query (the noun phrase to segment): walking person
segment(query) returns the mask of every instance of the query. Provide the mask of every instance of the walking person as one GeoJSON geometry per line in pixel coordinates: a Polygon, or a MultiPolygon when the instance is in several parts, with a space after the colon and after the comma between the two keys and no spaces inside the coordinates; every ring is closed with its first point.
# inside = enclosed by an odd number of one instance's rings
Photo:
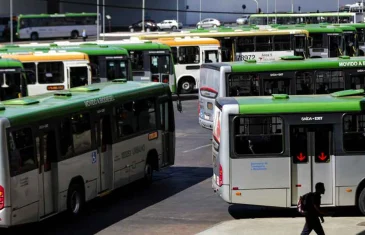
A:
{"type": "Polygon", "coordinates": [[[87,30],[83,29],[82,34],[83,41],[87,41],[86,40],[88,36],[87,37],[86,31],[87,30]]]}
{"type": "Polygon", "coordinates": [[[301,235],[309,235],[312,231],[313,230],[319,235],[325,235],[321,222],[324,223],[324,220],[323,215],[325,215],[325,213],[321,211],[320,207],[321,203],[321,194],[325,194],[325,188],[323,183],[322,182],[318,182],[315,186],[315,192],[310,192],[303,196],[303,200],[305,209],[304,216],[305,214],[305,221],[306,221],[302,232],[301,235]]]}

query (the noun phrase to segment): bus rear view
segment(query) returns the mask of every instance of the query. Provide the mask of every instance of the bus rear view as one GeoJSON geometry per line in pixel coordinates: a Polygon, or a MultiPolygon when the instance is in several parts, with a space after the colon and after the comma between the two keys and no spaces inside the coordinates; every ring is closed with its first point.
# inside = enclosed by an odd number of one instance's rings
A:
{"type": "Polygon", "coordinates": [[[218,97],[215,103],[213,129],[212,158],[213,168],[212,187],[222,199],[229,203],[295,208],[299,197],[310,191],[314,192],[316,183],[320,182],[324,183],[326,191],[321,200],[323,206],[331,207],[336,206],[356,206],[365,215],[365,184],[363,166],[365,162],[364,132],[365,128],[365,104],[364,89],[340,91],[321,95],[298,95],[274,94],[270,96],[250,97],[218,97]]]}

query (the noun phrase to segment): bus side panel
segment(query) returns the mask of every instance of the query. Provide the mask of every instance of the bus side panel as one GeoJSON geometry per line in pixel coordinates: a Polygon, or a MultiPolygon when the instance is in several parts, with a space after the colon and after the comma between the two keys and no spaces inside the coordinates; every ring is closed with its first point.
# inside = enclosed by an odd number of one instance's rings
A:
{"type": "Polygon", "coordinates": [[[0,212],[0,227],[7,227],[11,225],[11,215],[12,211],[11,204],[11,185],[9,165],[8,148],[6,134],[6,130],[10,125],[8,119],[2,118],[0,120],[0,132],[1,130],[0,138],[0,142],[1,142],[3,147],[0,150],[1,157],[0,158],[0,172],[0,185],[4,188],[5,198],[4,197],[5,201],[4,207],[0,212]]]}
{"type": "Polygon", "coordinates": [[[149,133],[143,134],[136,137],[121,141],[113,145],[114,179],[114,188],[120,187],[144,177],[144,169],[149,151],[155,149],[158,155],[157,160],[162,153],[162,141],[161,132],[158,132],[158,137],[155,139],[149,140],[149,133]]]}
{"type": "Polygon", "coordinates": [[[335,170],[336,174],[335,179],[336,177],[336,205],[340,206],[344,206],[355,205],[356,195],[356,190],[359,184],[364,178],[364,171],[365,159],[365,155],[347,155],[343,156],[336,156],[336,166],[335,170]],[[350,193],[345,190],[349,188],[353,190],[350,193]]]}
{"type": "Polygon", "coordinates": [[[58,162],[57,175],[58,180],[59,178],[59,196],[58,194],[59,201],[58,208],[60,212],[67,209],[67,191],[70,185],[72,179],[76,177],[81,176],[84,182],[85,190],[85,200],[87,201],[92,199],[96,197],[97,191],[97,186],[96,182],[98,177],[98,169],[97,154],[96,150],[94,150],[89,152],[58,162]]]}

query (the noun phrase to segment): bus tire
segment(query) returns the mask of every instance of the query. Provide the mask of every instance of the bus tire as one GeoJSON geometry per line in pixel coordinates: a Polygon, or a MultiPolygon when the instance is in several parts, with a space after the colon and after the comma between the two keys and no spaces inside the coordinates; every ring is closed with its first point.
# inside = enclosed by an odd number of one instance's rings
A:
{"type": "Polygon", "coordinates": [[[365,214],[365,188],[363,188],[358,198],[358,207],[360,211],[364,216],[365,214]]]}
{"type": "Polygon", "coordinates": [[[194,78],[190,77],[185,77],[184,79],[183,77],[179,83],[180,90],[182,94],[187,94],[192,93],[193,90],[195,85],[195,81],[194,78]]]}
{"type": "Polygon", "coordinates": [[[31,38],[30,36],[31,40],[35,41],[39,39],[39,36],[37,32],[33,32],[32,34],[31,32],[31,38]]]}
{"type": "Polygon", "coordinates": [[[71,39],[77,39],[79,36],[79,34],[77,30],[73,30],[71,33],[71,39]]]}
{"type": "Polygon", "coordinates": [[[143,180],[145,185],[150,185],[152,184],[153,176],[153,167],[152,160],[149,158],[148,158],[145,165],[144,172],[144,176],[143,180]]]}
{"type": "Polygon", "coordinates": [[[134,32],[134,28],[130,28],[130,32],[134,33],[132,32],[134,32]]]}
{"type": "Polygon", "coordinates": [[[71,183],[71,185],[69,187],[67,197],[67,209],[70,215],[74,217],[76,217],[80,215],[83,209],[85,202],[84,191],[82,185],[81,185],[77,183],[71,183]]]}

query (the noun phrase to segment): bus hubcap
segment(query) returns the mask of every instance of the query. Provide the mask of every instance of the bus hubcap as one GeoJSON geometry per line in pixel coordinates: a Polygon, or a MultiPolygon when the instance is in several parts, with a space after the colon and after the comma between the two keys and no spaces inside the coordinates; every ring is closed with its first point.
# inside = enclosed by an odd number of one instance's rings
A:
{"type": "Polygon", "coordinates": [[[71,197],[71,204],[72,212],[75,214],[77,214],[79,210],[80,206],[80,195],[75,191],[74,191],[71,197]]]}
{"type": "Polygon", "coordinates": [[[189,90],[190,88],[190,83],[189,82],[185,82],[182,84],[182,88],[185,90],[189,90]]]}

